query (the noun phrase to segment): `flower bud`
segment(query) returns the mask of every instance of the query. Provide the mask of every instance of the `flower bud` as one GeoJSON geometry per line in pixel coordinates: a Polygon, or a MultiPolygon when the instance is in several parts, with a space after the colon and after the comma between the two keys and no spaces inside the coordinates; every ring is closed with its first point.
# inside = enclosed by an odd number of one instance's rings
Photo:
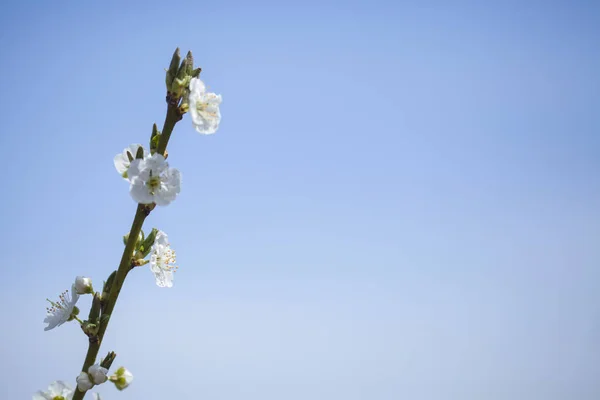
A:
{"type": "Polygon", "coordinates": [[[80,312],[79,308],[75,306],[73,306],[71,313],[68,318],[67,321],[71,321],[75,319],[80,312]]]}
{"type": "Polygon", "coordinates": [[[89,374],[94,384],[101,384],[107,381],[108,377],[107,376],[108,371],[106,368],[102,367],[98,364],[93,364],[95,365],[90,366],[88,370],[88,374],[89,374]]]}
{"type": "Polygon", "coordinates": [[[172,84],[172,82],[176,75],[177,74],[180,63],[181,58],[180,56],[180,52],[179,48],[177,48],[174,53],[168,70],[166,72],[166,80],[165,78],[167,90],[169,90],[172,84]]]}
{"type": "Polygon", "coordinates": [[[115,375],[110,376],[110,381],[113,382],[118,390],[122,390],[128,387],[133,380],[133,376],[131,372],[124,367],[120,367],[115,373],[115,375]]]}
{"type": "Polygon", "coordinates": [[[76,378],[78,391],[85,392],[92,388],[94,384],[92,382],[88,373],[82,371],[78,377],[76,378]]]}
{"type": "Polygon", "coordinates": [[[87,277],[79,276],[77,276],[75,281],[75,285],[76,293],[81,295],[82,294],[92,294],[93,290],[91,278],[87,277]]]}

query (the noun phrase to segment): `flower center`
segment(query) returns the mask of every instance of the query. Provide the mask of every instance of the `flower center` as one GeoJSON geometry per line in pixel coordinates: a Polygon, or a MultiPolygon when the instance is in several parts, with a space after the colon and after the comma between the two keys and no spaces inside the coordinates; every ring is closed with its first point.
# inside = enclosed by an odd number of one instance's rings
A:
{"type": "Polygon", "coordinates": [[[61,395],[53,397],[53,400],[64,400],[66,399],[62,396],[61,395]]]}
{"type": "Polygon", "coordinates": [[[52,306],[46,308],[47,312],[53,314],[60,310],[63,310],[67,308],[67,305],[70,300],[70,299],[68,295],[68,290],[66,290],[60,295],[59,296],[59,300],[58,302],[54,302],[48,299],[46,299],[51,305],[52,306]]]}
{"type": "Polygon", "coordinates": [[[157,191],[161,184],[161,181],[159,176],[152,176],[146,183],[149,189],[150,193],[154,195],[156,191],[157,191]]]}
{"type": "Polygon", "coordinates": [[[216,112],[207,111],[209,104],[208,102],[197,102],[196,104],[196,108],[199,113],[207,114],[208,115],[212,117],[216,117],[217,116],[216,112]]]}
{"type": "Polygon", "coordinates": [[[161,269],[169,271],[175,271],[179,268],[174,265],[176,261],[176,253],[171,248],[167,247],[161,254],[157,256],[157,264],[160,265],[161,269]]]}

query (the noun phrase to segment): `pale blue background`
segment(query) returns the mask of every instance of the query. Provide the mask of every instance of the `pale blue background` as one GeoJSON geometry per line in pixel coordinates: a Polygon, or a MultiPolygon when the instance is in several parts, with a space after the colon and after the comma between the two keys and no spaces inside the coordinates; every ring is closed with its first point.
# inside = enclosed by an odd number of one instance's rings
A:
{"type": "MultiPolygon", "coordinates": [[[[3,273],[0,399],[25,399],[57,378],[73,382],[85,355],[86,339],[74,323],[44,333],[45,297],[54,298],[80,274],[90,275],[98,286],[118,262],[122,249],[121,236],[129,229],[135,206],[112,164],[112,157],[132,142],[147,142],[152,124],[164,119],[164,70],[175,47],[193,50],[208,87],[223,95],[221,130],[212,137],[200,137],[186,117],[177,127],[169,148],[171,165],[183,171],[183,190],[176,202],[153,213],[147,222],[168,232],[181,264],[173,289],[159,289],[146,268],[129,276],[102,349],[117,351],[116,366],[125,365],[135,373],[134,385],[120,394],[108,384],[99,388],[107,399],[309,400],[558,400],[600,399],[600,130],[600,7],[593,1],[427,2],[305,2],[97,2],[26,2],[0,6],[0,148],[3,154],[0,247],[3,273]]],[[[80,303],[87,313],[88,297],[80,303]]]]}

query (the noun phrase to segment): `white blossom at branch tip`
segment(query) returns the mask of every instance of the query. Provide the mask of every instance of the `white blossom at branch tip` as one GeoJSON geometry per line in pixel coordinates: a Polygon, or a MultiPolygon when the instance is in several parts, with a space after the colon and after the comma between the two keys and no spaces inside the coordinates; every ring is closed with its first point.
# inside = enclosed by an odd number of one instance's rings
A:
{"type": "Polygon", "coordinates": [[[129,158],[127,154],[129,152],[134,160],[135,158],[139,147],[143,148],[144,157],[148,156],[148,151],[140,144],[132,144],[124,149],[122,153],[117,154],[114,158],[114,164],[117,171],[125,180],[128,180],[128,170],[130,166],[130,162],[129,158]]]}
{"type": "Polygon", "coordinates": [[[167,234],[162,231],[157,232],[154,243],[151,249],[150,264],[150,268],[154,275],[157,286],[162,287],[172,287],[174,274],[178,267],[174,265],[176,261],[176,254],[174,250],[172,250],[169,243],[167,234]]]}
{"type": "Polygon", "coordinates": [[[77,383],[77,387],[79,391],[84,392],[90,390],[94,385],[88,373],[82,371],[76,379],[77,383]]]}
{"type": "Polygon", "coordinates": [[[202,134],[212,134],[217,131],[221,118],[219,106],[222,101],[222,97],[213,93],[207,93],[205,85],[199,78],[192,78],[189,85],[190,92],[188,97],[189,109],[189,113],[196,131],[202,134]]]}
{"type": "Polygon", "coordinates": [[[43,322],[49,324],[43,329],[47,331],[61,325],[70,319],[79,297],[76,290],[75,284],[73,283],[70,296],[68,289],[60,295],[58,302],[47,300],[51,305],[51,307],[46,307],[47,315],[43,322]]]}
{"type": "Polygon", "coordinates": [[[72,388],[66,383],[62,381],[56,381],[49,385],[47,391],[38,391],[33,395],[32,400],[71,400],[74,392],[72,388]]]}
{"type": "Polygon", "coordinates": [[[98,364],[93,364],[95,365],[90,366],[88,370],[88,374],[89,374],[94,384],[101,384],[107,381],[108,377],[107,378],[108,371],[106,368],[102,367],[98,364]]]}
{"type": "Polygon", "coordinates": [[[133,376],[131,372],[124,367],[119,367],[113,376],[109,378],[115,385],[118,390],[122,390],[128,387],[133,380],[133,376]]]}
{"type": "Polygon", "coordinates": [[[130,183],[130,193],[132,197],[137,203],[144,204],[150,204],[155,203],[162,206],[167,205],[175,199],[180,192],[181,188],[181,174],[177,169],[169,167],[165,159],[161,154],[156,153],[142,159],[137,159],[131,162],[128,172],[130,183]]]}
{"type": "Polygon", "coordinates": [[[93,290],[91,278],[87,277],[79,276],[77,276],[75,281],[75,285],[76,293],[80,295],[93,293],[93,290]]]}

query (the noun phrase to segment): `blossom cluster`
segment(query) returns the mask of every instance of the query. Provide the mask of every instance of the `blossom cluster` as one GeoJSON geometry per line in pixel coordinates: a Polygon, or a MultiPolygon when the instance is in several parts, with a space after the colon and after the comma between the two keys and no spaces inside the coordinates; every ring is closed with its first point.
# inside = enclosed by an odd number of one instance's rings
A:
{"type": "MultiPolygon", "coordinates": [[[[122,390],[128,387],[133,380],[133,376],[130,371],[123,367],[118,368],[113,375],[108,376],[108,369],[103,367],[98,364],[91,365],[86,373],[82,371],[76,379],[77,383],[77,389],[81,392],[85,392],[91,389],[95,386],[108,381],[112,382],[118,390],[122,390]]],[[[49,385],[47,390],[43,391],[37,391],[33,396],[33,400],[71,400],[75,392],[73,388],[68,384],[62,381],[56,381],[49,385]]],[[[92,400],[102,400],[100,394],[92,393],[92,400]]]]}
{"type": "MultiPolygon", "coordinates": [[[[129,193],[135,202],[146,207],[140,208],[149,212],[156,206],[166,206],[177,198],[181,190],[181,173],[167,162],[166,146],[170,133],[161,148],[159,144],[162,137],[155,124],[148,151],[142,144],[132,144],[114,157],[113,162],[118,173],[129,185],[129,193]]],[[[176,107],[179,119],[186,113],[190,114],[192,125],[197,132],[208,135],[217,132],[221,119],[220,107],[222,96],[206,91],[206,85],[198,78],[201,68],[193,69],[193,60],[190,52],[180,66],[179,50],[176,50],[167,73],[167,101],[170,107],[176,107]]],[[[77,276],[70,289],[61,293],[57,301],[46,300],[50,303],[44,321],[47,325],[44,330],[49,331],[69,321],[76,321],[92,342],[100,340],[99,326],[109,320],[104,308],[109,300],[116,270],[104,283],[101,291],[96,292],[89,277],[77,276]],[[93,300],[88,320],[82,321],[79,317],[79,309],[76,305],[81,295],[92,294],[93,300]]],[[[177,269],[175,251],[171,248],[167,233],[154,228],[147,237],[140,228],[131,256],[131,268],[148,265],[158,287],[173,287],[174,273],[177,269]]],[[[49,385],[47,390],[35,392],[32,400],[71,400],[77,391],[84,394],[95,386],[111,381],[119,391],[128,388],[134,377],[125,367],[118,368],[113,375],[107,375],[115,355],[112,351],[107,358],[90,366],[78,375],[76,389],[61,381],[56,381],[49,385]]],[[[92,393],[93,400],[101,400],[99,393],[92,393]]],[[[125,244],[131,246],[128,233],[124,238],[125,244]]]]}

